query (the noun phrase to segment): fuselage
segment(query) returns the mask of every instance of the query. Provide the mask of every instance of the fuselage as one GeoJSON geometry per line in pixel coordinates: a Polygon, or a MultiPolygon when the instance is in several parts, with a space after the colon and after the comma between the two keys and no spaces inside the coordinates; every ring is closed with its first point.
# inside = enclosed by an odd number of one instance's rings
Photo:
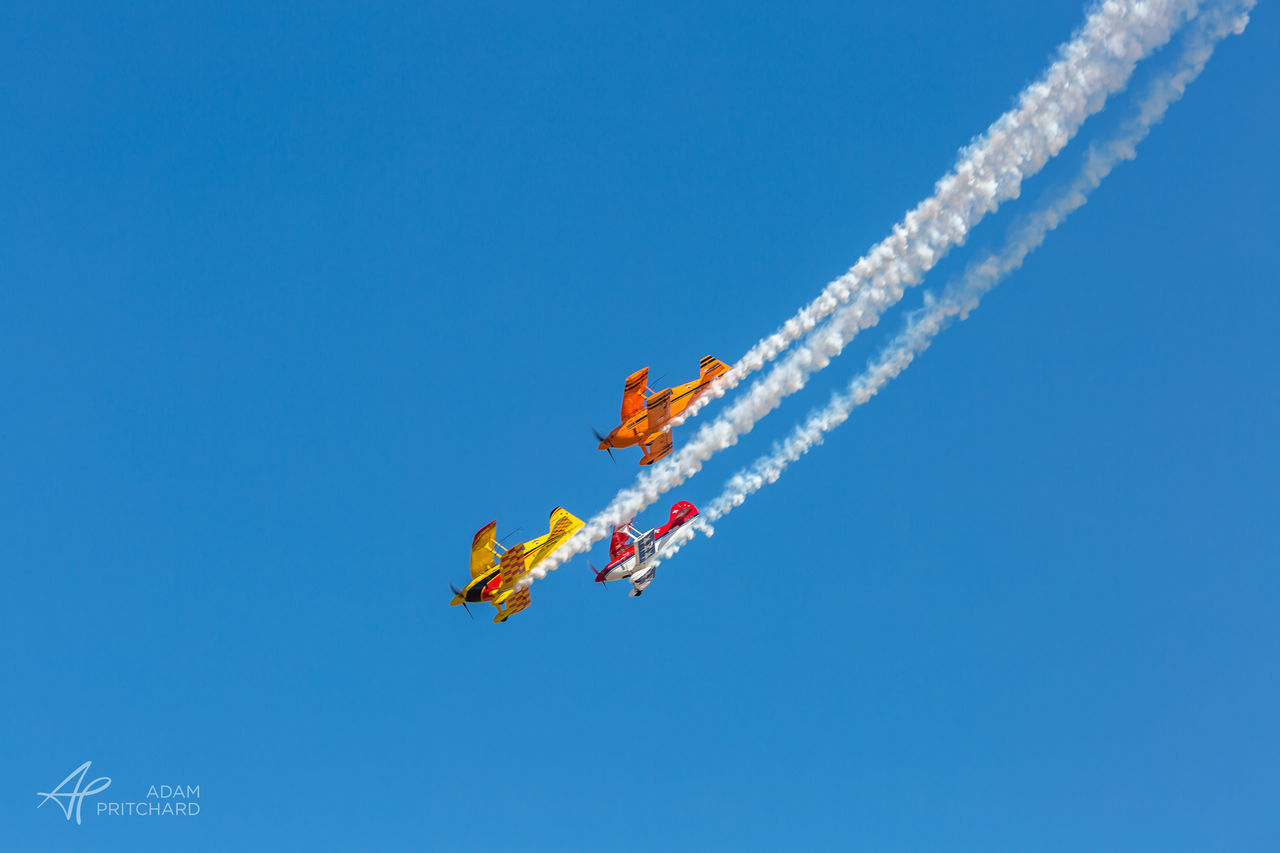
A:
{"type": "MultiPolygon", "coordinates": [[[[642,407],[638,412],[610,432],[597,449],[632,447],[642,443],[649,444],[648,438],[661,430],[663,424],[650,424],[647,409],[642,407]]],[[[672,395],[670,405],[670,414],[673,418],[683,413],[697,398],[710,382],[710,378],[695,380],[672,388],[672,395]]]]}

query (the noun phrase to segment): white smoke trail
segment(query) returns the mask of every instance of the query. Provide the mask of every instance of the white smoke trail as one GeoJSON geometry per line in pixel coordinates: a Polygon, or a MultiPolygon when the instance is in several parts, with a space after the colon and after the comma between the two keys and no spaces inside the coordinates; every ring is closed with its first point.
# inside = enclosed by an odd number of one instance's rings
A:
{"type": "Polygon", "coordinates": [[[1027,255],[1042,244],[1048,234],[1085,203],[1090,195],[1120,162],[1136,157],[1136,148],[1202,71],[1218,43],[1229,35],[1242,33],[1256,0],[1233,0],[1208,9],[1195,20],[1178,60],[1150,83],[1134,118],[1122,125],[1110,141],[1090,147],[1083,168],[1072,182],[1014,228],[1004,248],[970,265],[960,279],[948,285],[940,299],[926,298],[926,306],[912,313],[905,328],[842,393],[837,393],[825,408],[813,414],[771,452],[732,477],[719,497],[710,502],[693,524],[677,532],[664,551],[664,561],[670,559],[698,530],[709,536],[715,534],[713,525],[763,486],[776,481],[787,466],[823,440],[824,435],[844,422],[855,408],[869,401],[887,382],[901,373],[957,315],[964,320],[987,292],[1022,264],[1027,255]]]}
{"type": "Polygon", "coordinates": [[[757,343],[680,416],[672,420],[671,427],[680,425],[771,361],[870,284],[913,286],[953,247],[963,243],[969,231],[1003,201],[1018,197],[1022,180],[1035,174],[1070,141],[1086,118],[1101,109],[1107,96],[1125,85],[1135,62],[1166,41],[1185,16],[1193,15],[1199,2],[1137,2],[1106,2],[1095,8],[1073,40],[1059,48],[1060,57],[1039,80],[1019,94],[1017,107],[1005,113],[981,136],[963,149],[953,170],[936,184],[934,194],[909,211],[893,232],[780,328],[757,343]]]}
{"type": "Polygon", "coordinates": [[[1080,31],[1059,50],[1059,57],[1042,76],[1020,94],[1017,107],[1000,117],[981,138],[962,150],[958,165],[935,187],[935,194],[906,215],[890,236],[775,333],[752,349],[707,397],[722,393],[834,312],[835,316],[807,342],[673,455],[641,474],[635,485],[624,490],[580,532],[532,571],[526,585],[603,538],[617,521],[628,519],[697,472],[714,453],[731,445],[839,353],[859,330],[875,324],[883,311],[898,301],[906,287],[916,284],[949,248],[963,241],[971,227],[1005,200],[1019,195],[1022,179],[1036,172],[1072,138],[1086,118],[1101,109],[1107,97],[1125,86],[1137,62],[1169,39],[1173,31],[1198,9],[1200,0],[1107,0],[1093,7],[1080,31]]]}

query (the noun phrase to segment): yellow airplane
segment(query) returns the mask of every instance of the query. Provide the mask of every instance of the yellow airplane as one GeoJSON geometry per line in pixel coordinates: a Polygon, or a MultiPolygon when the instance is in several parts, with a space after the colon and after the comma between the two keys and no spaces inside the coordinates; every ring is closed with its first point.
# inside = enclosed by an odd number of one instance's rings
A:
{"type": "Polygon", "coordinates": [[[647,395],[648,366],[626,378],[621,409],[622,424],[605,436],[595,432],[599,444],[598,449],[606,449],[612,457],[612,449],[643,445],[646,451],[639,464],[648,465],[668,455],[673,447],[670,431],[664,429],[670,420],[684,412],[706,389],[712,381],[730,369],[728,365],[709,355],[701,359],[699,379],[647,395]]]}
{"type": "Polygon", "coordinates": [[[468,603],[489,602],[499,611],[494,618],[495,623],[503,622],[511,615],[528,607],[531,601],[528,586],[517,591],[515,585],[565,541],[584,526],[584,522],[559,506],[550,514],[549,533],[507,549],[495,541],[496,520],[479,529],[473,539],[470,562],[471,581],[461,590],[449,584],[454,596],[450,606],[461,604],[470,614],[468,603]]]}

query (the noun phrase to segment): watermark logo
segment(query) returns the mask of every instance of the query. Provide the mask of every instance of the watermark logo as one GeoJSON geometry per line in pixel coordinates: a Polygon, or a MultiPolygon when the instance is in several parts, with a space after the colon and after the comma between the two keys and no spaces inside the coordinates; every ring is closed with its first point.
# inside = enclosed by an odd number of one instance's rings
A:
{"type": "Polygon", "coordinates": [[[74,816],[77,825],[81,824],[81,808],[85,797],[99,794],[110,786],[112,780],[108,777],[98,777],[85,785],[85,778],[91,765],[91,761],[86,761],[70,774],[50,792],[37,792],[36,796],[45,797],[37,806],[38,809],[51,799],[62,809],[68,821],[74,816]],[[62,790],[75,779],[75,786],[69,791],[62,790]]]}
{"type": "MultiPolygon", "coordinates": [[[[152,784],[144,788],[134,788],[142,796],[130,801],[97,800],[93,814],[99,816],[143,817],[152,816],[194,816],[200,813],[200,786],[183,784],[152,784]]],[[[42,798],[37,809],[51,800],[60,807],[69,822],[73,817],[77,825],[82,824],[81,809],[86,798],[100,794],[113,784],[111,778],[103,776],[86,783],[91,762],[86,761],[64,779],[52,791],[36,793],[42,798]]]]}

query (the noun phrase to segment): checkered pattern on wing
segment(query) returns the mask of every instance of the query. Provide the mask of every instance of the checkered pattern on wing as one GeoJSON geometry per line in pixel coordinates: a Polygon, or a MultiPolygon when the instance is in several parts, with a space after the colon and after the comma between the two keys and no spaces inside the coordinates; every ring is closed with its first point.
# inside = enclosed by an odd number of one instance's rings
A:
{"type": "Polygon", "coordinates": [[[525,573],[525,554],[523,544],[519,544],[506,551],[502,556],[500,562],[500,573],[502,577],[504,586],[509,586],[525,573]]]}
{"type": "Polygon", "coordinates": [[[525,609],[530,606],[531,601],[530,590],[526,588],[508,597],[506,604],[506,613],[511,614],[525,609]]]}

